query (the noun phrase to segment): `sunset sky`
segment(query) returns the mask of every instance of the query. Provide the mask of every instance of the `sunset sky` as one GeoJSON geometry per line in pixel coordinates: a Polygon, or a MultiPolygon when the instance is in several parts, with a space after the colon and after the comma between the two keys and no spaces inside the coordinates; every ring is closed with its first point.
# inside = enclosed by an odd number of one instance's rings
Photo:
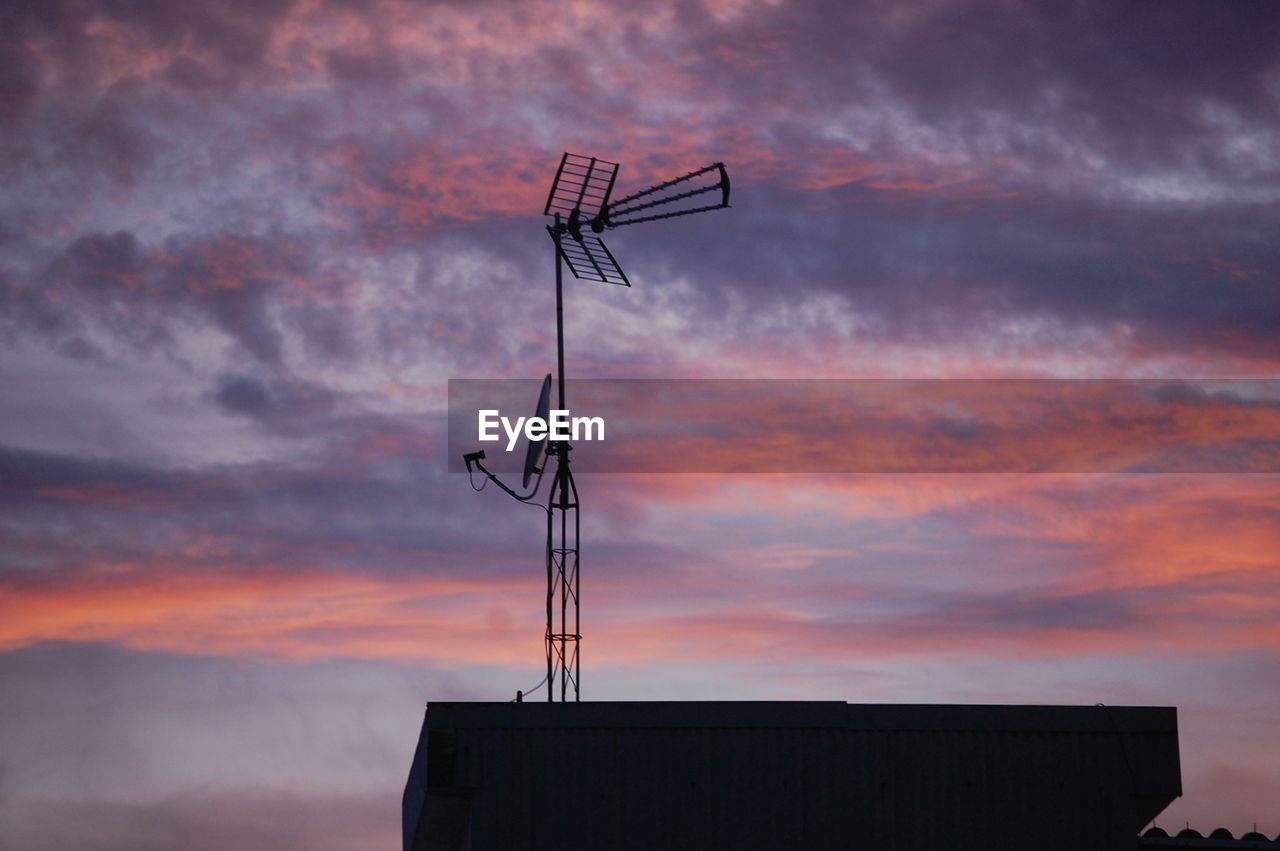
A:
{"type": "MultiPolygon", "coordinates": [[[[28,849],[398,849],[400,797],[427,700],[508,700],[543,676],[543,515],[447,471],[446,407],[449,378],[538,378],[555,367],[552,255],[541,211],[563,150],[616,160],[623,193],[720,159],[733,177],[732,209],[607,233],[633,288],[567,281],[568,373],[579,378],[1159,379],[1180,387],[1159,421],[1109,401],[1052,428],[999,428],[1010,408],[988,403],[966,445],[999,458],[1040,458],[1148,427],[1194,452],[1226,433],[1253,463],[1208,473],[945,473],[952,444],[925,442],[941,462],[922,473],[636,474],[582,474],[584,700],[788,699],[863,702],[1131,704],[1178,706],[1185,794],[1157,823],[1280,833],[1280,391],[1280,4],[1265,2],[1070,3],[727,0],[400,2],[393,0],[7,0],[0,20],[0,846],[28,849]],[[1255,379],[1224,397],[1183,379],[1255,379]]],[[[677,436],[692,452],[719,439],[713,430],[677,436]]]]}

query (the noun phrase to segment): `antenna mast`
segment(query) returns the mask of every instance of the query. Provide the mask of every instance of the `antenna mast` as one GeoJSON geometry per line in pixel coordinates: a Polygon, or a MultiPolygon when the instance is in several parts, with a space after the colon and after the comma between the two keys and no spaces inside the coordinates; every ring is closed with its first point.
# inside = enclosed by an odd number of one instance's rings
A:
{"type": "MultiPolygon", "coordinates": [[[[613,162],[565,152],[553,181],[543,213],[554,218],[547,228],[555,249],[557,372],[558,410],[567,410],[565,372],[563,306],[563,269],[566,265],[574,277],[630,287],[630,281],[597,233],[621,226],[671,218],[729,207],[730,184],[725,165],[718,162],[631,194],[611,205],[610,199],[619,166],[613,162]],[[582,233],[584,223],[592,234],[582,233]]],[[[579,497],[570,466],[571,445],[566,441],[553,441],[546,448],[547,455],[555,458],[556,467],[547,505],[547,531],[545,557],[547,578],[545,639],[547,699],[580,700],[580,623],[579,497]]],[[[469,472],[473,464],[511,496],[525,502],[535,497],[538,484],[527,494],[517,494],[482,466],[483,451],[464,456],[469,472]]],[[[534,466],[541,450],[530,447],[523,483],[527,488],[531,472],[537,472],[540,485],[542,470],[534,466]]]]}

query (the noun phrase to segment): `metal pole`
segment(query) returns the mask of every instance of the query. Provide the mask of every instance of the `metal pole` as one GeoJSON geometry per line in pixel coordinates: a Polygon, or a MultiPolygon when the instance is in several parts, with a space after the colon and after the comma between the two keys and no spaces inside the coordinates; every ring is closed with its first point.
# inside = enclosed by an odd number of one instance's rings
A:
{"type": "Polygon", "coordinates": [[[560,217],[557,213],[554,244],[556,253],[556,313],[557,335],[557,353],[558,373],[557,378],[559,409],[564,411],[566,407],[564,353],[564,343],[562,266],[560,248],[560,242],[562,235],[560,217]]]}
{"type": "MultiPolygon", "coordinates": [[[[575,639],[572,665],[574,673],[574,692],[575,702],[579,701],[581,684],[581,660],[580,655],[581,637],[580,614],[580,567],[579,556],[580,534],[580,516],[576,506],[574,512],[574,552],[572,574],[572,594],[574,607],[575,621],[574,635],[575,639]]],[[[575,507],[579,502],[575,485],[570,482],[573,488],[575,507]]]]}
{"type": "MultiPolygon", "coordinates": [[[[567,460],[567,454],[557,454],[555,476],[550,494],[547,518],[547,559],[546,640],[547,672],[547,702],[554,702],[554,680],[556,651],[554,633],[554,604],[557,568],[557,555],[555,551],[554,522],[555,502],[563,484],[563,466],[567,460]]],[[[560,410],[565,410],[563,304],[563,280],[560,242],[563,232],[559,214],[556,214],[553,244],[555,257],[557,352],[557,390],[560,410]]]]}
{"type": "Polygon", "coordinates": [[[566,538],[567,517],[565,513],[568,503],[566,488],[568,481],[567,453],[563,458],[565,465],[559,468],[557,473],[560,478],[560,488],[562,503],[560,515],[561,566],[560,585],[560,629],[559,633],[561,669],[560,700],[565,702],[569,676],[570,660],[567,652],[568,634],[567,636],[566,608],[568,600],[568,542],[566,538]]]}
{"type": "MultiPolygon", "coordinates": [[[[547,702],[553,702],[553,658],[554,650],[552,634],[553,620],[553,598],[555,561],[553,527],[553,509],[549,506],[547,513],[546,559],[547,582],[545,647],[547,667],[547,702]]],[[[554,485],[550,499],[554,500],[554,485]]]]}

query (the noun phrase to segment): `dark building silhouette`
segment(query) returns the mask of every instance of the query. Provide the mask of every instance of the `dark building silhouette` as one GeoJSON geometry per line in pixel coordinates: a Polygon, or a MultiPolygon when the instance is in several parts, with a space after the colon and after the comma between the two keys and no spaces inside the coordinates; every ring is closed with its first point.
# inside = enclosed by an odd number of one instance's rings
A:
{"type": "Polygon", "coordinates": [[[836,702],[658,702],[646,703],[430,703],[404,795],[404,851],[471,849],[876,849],[880,851],[983,849],[1106,851],[1138,847],[1138,832],[1182,792],[1175,708],[1130,707],[852,705],[836,702]]]}

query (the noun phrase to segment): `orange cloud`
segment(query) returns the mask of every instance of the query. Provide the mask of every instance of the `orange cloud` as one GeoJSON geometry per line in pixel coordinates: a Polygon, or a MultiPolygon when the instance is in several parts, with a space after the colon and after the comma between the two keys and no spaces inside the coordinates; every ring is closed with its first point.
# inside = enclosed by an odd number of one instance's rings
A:
{"type": "MultiPolygon", "coordinates": [[[[624,484],[592,476],[579,484],[589,498],[592,550],[585,553],[584,642],[597,664],[644,664],[674,657],[694,661],[781,661],[796,653],[832,661],[957,654],[1027,659],[1068,654],[1107,656],[1172,648],[1194,654],[1276,647],[1280,577],[1280,482],[1276,476],[938,476],[629,477],[624,484]],[[919,556],[918,566],[869,584],[863,569],[903,552],[919,556]],[[784,531],[759,548],[723,535],[766,522],[784,531]],[[915,539],[916,530],[929,518],[948,518],[956,529],[946,539],[915,539]],[[647,552],[667,531],[680,542],[676,551],[647,552]],[[837,534],[850,523],[863,524],[859,537],[837,534]],[[1038,564],[1045,552],[1057,552],[1054,565],[1038,564]],[[954,589],[966,576],[972,589],[954,589]]],[[[535,546],[526,578],[474,574],[462,563],[415,575],[219,564],[229,556],[219,542],[206,536],[149,563],[102,563],[76,572],[8,578],[0,587],[0,649],[50,640],[108,642],[143,650],[300,660],[339,657],[413,660],[443,666],[524,664],[541,657],[544,590],[535,546]]]]}
{"type": "Polygon", "coordinates": [[[348,573],[274,569],[184,570],[180,560],[169,564],[134,565],[104,564],[66,576],[7,583],[0,587],[0,649],[11,649],[43,641],[109,642],[141,650],[302,660],[337,657],[430,660],[448,664],[524,662],[529,654],[529,637],[540,635],[536,607],[529,617],[512,613],[512,602],[537,599],[538,581],[368,576],[348,573]]]}

